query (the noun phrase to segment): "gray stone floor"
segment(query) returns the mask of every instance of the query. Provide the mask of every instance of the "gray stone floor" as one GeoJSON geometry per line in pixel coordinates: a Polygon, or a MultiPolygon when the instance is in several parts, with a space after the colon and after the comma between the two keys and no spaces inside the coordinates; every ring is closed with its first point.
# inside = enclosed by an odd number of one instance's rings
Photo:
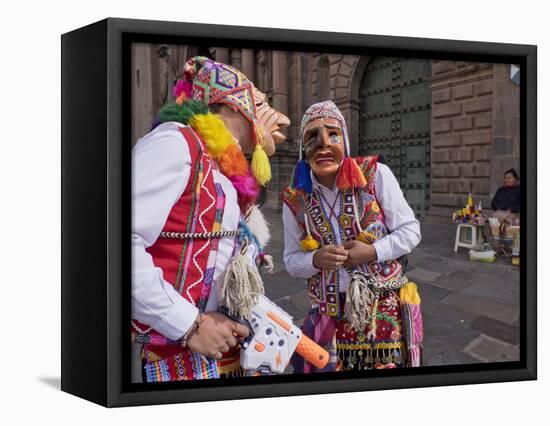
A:
{"type": "MultiPolygon", "coordinates": [[[[499,258],[493,263],[470,262],[468,258],[467,250],[461,247],[455,255],[454,248],[455,226],[450,224],[421,223],[422,241],[409,257],[407,276],[418,285],[422,301],[425,333],[424,346],[424,365],[448,365],[519,360],[519,267],[511,265],[509,258],[499,258]]],[[[309,300],[306,293],[304,281],[292,278],[286,272],[282,261],[283,235],[280,214],[266,209],[265,213],[273,236],[267,250],[275,258],[275,273],[264,275],[267,296],[294,317],[296,325],[300,325],[309,309],[309,300]]]]}

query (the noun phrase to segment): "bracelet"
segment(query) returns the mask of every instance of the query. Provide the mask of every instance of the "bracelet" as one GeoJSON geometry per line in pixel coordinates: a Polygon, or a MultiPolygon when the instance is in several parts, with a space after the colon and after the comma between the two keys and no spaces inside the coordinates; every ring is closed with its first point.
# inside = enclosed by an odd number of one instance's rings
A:
{"type": "Polygon", "coordinates": [[[189,339],[194,332],[199,329],[203,321],[203,313],[199,312],[193,324],[189,330],[184,334],[182,338],[181,345],[183,347],[187,347],[187,343],[189,339]]]}

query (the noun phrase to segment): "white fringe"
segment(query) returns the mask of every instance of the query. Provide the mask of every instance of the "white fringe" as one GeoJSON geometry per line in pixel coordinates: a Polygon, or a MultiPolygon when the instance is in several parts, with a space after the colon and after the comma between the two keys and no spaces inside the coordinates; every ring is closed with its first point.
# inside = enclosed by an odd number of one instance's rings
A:
{"type": "Polygon", "coordinates": [[[246,223],[247,223],[251,231],[257,238],[262,248],[266,246],[270,240],[271,235],[269,229],[268,224],[263,214],[257,205],[253,205],[247,213],[246,223]]]}
{"type": "Polygon", "coordinates": [[[353,274],[346,293],[345,314],[352,327],[357,331],[363,331],[366,327],[368,318],[371,312],[373,302],[375,298],[374,294],[368,285],[367,277],[363,274],[356,271],[353,274]]]}
{"type": "Polygon", "coordinates": [[[228,309],[230,315],[242,318],[248,318],[250,315],[254,306],[258,303],[259,296],[265,293],[262,280],[259,274],[247,255],[245,249],[244,253],[240,252],[232,258],[223,278],[220,293],[220,303],[228,309]]]}

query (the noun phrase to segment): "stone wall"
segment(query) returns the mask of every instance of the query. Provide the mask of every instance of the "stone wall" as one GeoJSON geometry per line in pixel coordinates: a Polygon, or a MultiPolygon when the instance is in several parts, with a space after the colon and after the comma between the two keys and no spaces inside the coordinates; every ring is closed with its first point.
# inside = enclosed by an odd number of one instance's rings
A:
{"type": "Polygon", "coordinates": [[[502,183],[503,172],[510,167],[519,167],[519,91],[509,78],[510,65],[451,61],[432,61],[432,183],[431,206],[428,218],[436,220],[448,220],[452,211],[463,205],[469,192],[473,195],[475,201],[481,201],[485,208],[489,208],[491,199],[497,189],[502,183]]]}
{"type": "MultiPolygon", "coordinates": [[[[140,45],[132,46],[132,143],[148,131],[154,116],[162,104],[171,99],[171,88],[186,59],[197,54],[209,54],[218,61],[228,63],[242,70],[268,97],[269,102],[288,116],[293,124],[286,130],[287,141],[277,147],[277,153],[271,158],[273,177],[267,188],[267,207],[281,209],[279,192],[288,183],[298,156],[299,127],[304,110],[313,103],[330,98],[339,106],[348,124],[352,155],[357,154],[359,143],[360,85],[370,58],[365,56],[260,50],[184,46],[140,45]]],[[[519,173],[519,88],[509,79],[510,65],[452,61],[432,61],[431,178],[430,207],[426,216],[428,220],[448,221],[452,211],[461,206],[470,192],[487,207],[497,188],[501,185],[503,172],[513,166],[519,173]]]]}
{"type": "Polygon", "coordinates": [[[493,140],[491,156],[491,170],[490,191],[492,196],[502,184],[502,176],[507,169],[514,168],[520,175],[520,122],[519,118],[520,112],[520,103],[519,101],[520,89],[518,85],[514,84],[510,78],[510,66],[506,64],[494,64],[494,71],[493,117],[493,140]]]}
{"type": "Polygon", "coordinates": [[[472,193],[476,202],[480,200],[487,207],[489,200],[491,170],[490,169],[492,139],[493,77],[493,68],[491,64],[470,63],[451,61],[434,61],[432,65],[432,127],[431,131],[432,157],[432,182],[431,205],[429,216],[434,219],[448,220],[452,211],[464,203],[468,193],[472,193]]]}
{"type": "Polygon", "coordinates": [[[172,99],[172,88],[175,80],[180,73],[187,59],[197,54],[199,49],[195,46],[179,46],[142,43],[134,43],[131,48],[132,112],[132,146],[144,135],[150,130],[153,120],[161,106],[172,99]]]}

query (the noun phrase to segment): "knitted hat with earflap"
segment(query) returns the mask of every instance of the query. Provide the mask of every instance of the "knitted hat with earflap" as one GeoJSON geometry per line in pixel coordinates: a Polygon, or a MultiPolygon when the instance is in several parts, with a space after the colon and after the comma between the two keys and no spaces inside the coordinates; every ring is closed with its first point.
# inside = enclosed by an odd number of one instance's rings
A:
{"type": "MultiPolygon", "coordinates": [[[[299,148],[299,160],[294,171],[290,186],[291,190],[301,191],[305,194],[311,194],[313,190],[311,175],[311,169],[307,161],[304,146],[304,137],[306,126],[312,121],[317,119],[328,118],[337,120],[342,130],[344,147],[344,158],[340,166],[336,180],[336,185],[339,190],[352,190],[366,187],[367,183],[363,173],[354,158],[350,156],[349,138],[345,120],[341,112],[333,101],[328,100],[317,103],[309,107],[304,114],[301,125],[301,133],[299,148]]],[[[306,238],[301,241],[302,248],[306,251],[316,250],[320,245],[315,241],[311,235],[307,218],[307,214],[305,214],[306,238]]]]}
{"type": "Polygon", "coordinates": [[[197,56],[188,60],[184,67],[182,78],[178,80],[174,89],[174,95],[176,99],[176,103],[181,102],[185,99],[200,101],[209,106],[215,104],[227,104],[242,114],[249,122],[251,126],[251,138],[255,145],[251,163],[251,172],[259,184],[264,185],[271,179],[271,170],[268,157],[262,147],[264,135],[262,127],[257,124],[256,108],[253,90],[254,86],[243,74],[231,66],[217,62],[202,56],[197,56]]]}
{"type": "Polygon", "coordinates": [[[333,101],[329,100],[323,102],[317,103],[309,107],[304,114],[301,125],[301,133],[299,148],[299,160],[295,168],[295,172],[291,184],[291,189],[300,190],[310,195],[312,191],[311,170],[309,164],[307,163],[304,148],[304,135],[306,126],[313,120],[324,118],[331,118],[337,120],[342,130],[344,147],[344,158],[337,175],[336,184],[339,189],[352,189],[361,188],[366,185],[366,181],[362,172],[355,160],[350,155],[349,140],[347,128],[345,120],[342,114],[333,101]]]}

